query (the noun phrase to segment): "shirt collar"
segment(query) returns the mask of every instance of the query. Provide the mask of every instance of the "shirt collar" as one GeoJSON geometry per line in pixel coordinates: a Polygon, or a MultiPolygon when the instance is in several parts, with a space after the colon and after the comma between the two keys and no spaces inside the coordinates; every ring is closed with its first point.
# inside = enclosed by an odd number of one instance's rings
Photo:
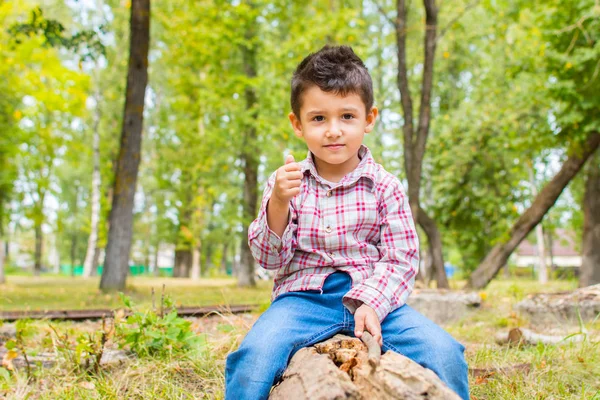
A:
{"type": "MultiPolygon", "coordinates": [[[[369,179],[373,184],[373,188],[376,183],[377,169],[377,165],[374,160],[369,149],[365,145],[361,145],[358,152],[359,157],[361,160],[356,168],[345,176],[342,179],[337,185],[349,185],[354,183],[362,177],[369,179]]],[[[307,170],[319,181],[323,182],[324,180],[318,173],[313,158],[312,154],[309,149],[306,159],[302,163],[301,171],[305,174],[307,170]]]]}

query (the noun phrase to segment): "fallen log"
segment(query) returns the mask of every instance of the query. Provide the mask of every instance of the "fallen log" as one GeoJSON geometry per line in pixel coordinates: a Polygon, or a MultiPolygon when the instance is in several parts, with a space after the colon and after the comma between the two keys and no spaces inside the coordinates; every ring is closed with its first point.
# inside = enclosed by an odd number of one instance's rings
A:
{"type": "Polygon", "coordinates": [[[598,317],[600,313],[600,284],[597,284],[572,291],[556,293],[544,293],[529,295],[527,298],[516,305],[516,310],[523,315],[529,318],[530,322],[535,325],[560,325],[564,323],[571,323],[578,324],[580,317],[582,321],[591,321],[598,317]]]}
{"type": "MultiPolygon", "coordinates": [[[[342,335],[337,335],[332,338],[309,348],[302,349],[295,354],[283,375],[282,379],[272,390],[269,399],[273,400],[344,399],[407,399],[452,400],[460,398],[440,380],[434,372],[399,354],[389,351],[382,355],[378,362],[372,352],[370,358],[367,347],[361,340],[342,335]]],[[[369,342],[368,336],[364,341],[369,342]]]]}
{"type": "Polygon", "coordinates": [[[525,328],[514,328],[510,330],[511,331],[498,333],[495,338],[498,344],[521,345],[525,344],[530,345],[537,345],[538,343],[554,345],[555,344],[575,342],[581,342],[584,338],[584,334],[575,334],[566,336],[546,335],[537,333],[525,328]]]}
{"type": "Polygon", "coordinates": [[[486,379],[494,377],[500,375],[510,376],[518,373],[522,375],[529,374],[531,370],[531,363],[522,363],[520,364],[500,367],[480,368],[469,368],[469,374],[474,378],[486,379]]]}

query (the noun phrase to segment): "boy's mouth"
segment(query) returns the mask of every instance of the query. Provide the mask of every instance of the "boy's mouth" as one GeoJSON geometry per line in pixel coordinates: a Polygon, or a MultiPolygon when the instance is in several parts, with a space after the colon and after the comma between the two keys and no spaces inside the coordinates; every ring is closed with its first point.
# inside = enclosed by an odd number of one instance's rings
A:
{"type": "Polygon", "coordinates": [[[327,149],[334,150],[339,149],[345,146],[343,145],[345,144],[333,144],[329,145],[325,145],[324,147],[329,148],[327,149]]]}

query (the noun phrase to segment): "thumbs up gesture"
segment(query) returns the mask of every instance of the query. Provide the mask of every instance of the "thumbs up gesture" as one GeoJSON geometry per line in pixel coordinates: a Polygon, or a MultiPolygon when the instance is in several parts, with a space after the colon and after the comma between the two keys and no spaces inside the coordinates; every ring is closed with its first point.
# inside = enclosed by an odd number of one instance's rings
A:
{"type": "Polygon", "coordinates": [[[294,159],[293,155],[287,155],[285,159],[285,164],[276,170],[276,179],[273,190],[271,199],[276,201],[283,205],[287,205],[293,197],[300,193],[300,188],[303,175],[299,164],[294,159]]]}

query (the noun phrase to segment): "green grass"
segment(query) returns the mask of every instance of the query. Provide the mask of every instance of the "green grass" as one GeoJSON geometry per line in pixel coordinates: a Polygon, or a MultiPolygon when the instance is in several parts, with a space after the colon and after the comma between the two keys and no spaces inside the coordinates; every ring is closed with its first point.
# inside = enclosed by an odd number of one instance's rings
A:
{"type": "MultiPolygon", "coordinates": [[[[527,280],[496,280],[480,294],[486,299],[483,306],[476,312],[461,321],[445,327],[453,336],[466,345],[466,355],[470,368],[505,368],[520,364],[530,364],[530,372],[497,373],[485,378],[470,379],[472,399],[600,399],[600,320],[584,323],[587,330],[584,342],[517,347],[498,346],[494,341],[494,335],[517,326],[564,335],[579,331],[577,326],[535,327],[514,311],[514,305],[531,293],[543,291],[536,282],[527,280]]],[[[194,330],[207,334],[210,350],[201,357],[178,356],[169,360],[139,359],[122,366],[102,370],[98,375],[74,373],[63,366],[37,372],[35,379],[28,383],[23,371],[12,375],[7,382],[0,375],[0,397],[43,399],[85,399],[156,398],[175,399],[194,398],[219,399],[223,398],[224,366],[226,355],[235,349],[254,321],[241,316],[223,315],[194,321],[194,330]]],[[[1,291],[0,302],[2,309],[61,308],[69,305],[87,307],[118,305],[116,298],[106,298],[97,291],[97,281],[89,282],[52,277],[36,280],[11,277],[8,291],[1,291]],[[7,306],[4,299],[9,299],[12,305],[19,303],[19,307],[7,306]]],[[[129,293],[141,304],[150,304],[150,286],[159,292],[163,281],[175,300],[183,304],[268,303],[270,283],[262,282],[258,289],[238,289],[233,280],[205,280],[198,283],[173,279],[136,278],[129,280],[129,293]]],[[[40,350],[49,329],[46,321],[31,322],[37,334],[27,339],[27,347],[32,354],[40,350]]],[[[54,324],[60,332],[97,331],[99,322],[83,324],[64,322],[54,324]]],[[[547,292],[569,290],[576,288],[575,281],[553,281],[542,289],[547,292]]],[[[459,287],[462,283],[454,281],[451,285],[459,287]]]]}
{"type": "MultiPolygon", "coordinates": [[[[122,306],[118,293],[104,294],[99,289],[99,277],[87,280],[79,277],[43,276],[41,277],[9,276],[7,284],[0,286],[0,311],[17,310],[85,309],[104,308],[113,308],[122,306]]],[[[142,277],[128,277],[125,293],[129,295],[135,303],[141,306],[148,306],[152,305],[151,288],[155,290],[155,300],[158,305],[163,283],[165,287],[165,294],[169,295],[180,305],[195,306],[239,304],[264,304],[269,302],[272,283],[261,281],[256,289],[238,288],[233,278],[211,279],[203,279],[197,282],[186,279],[142,277]]]]}

